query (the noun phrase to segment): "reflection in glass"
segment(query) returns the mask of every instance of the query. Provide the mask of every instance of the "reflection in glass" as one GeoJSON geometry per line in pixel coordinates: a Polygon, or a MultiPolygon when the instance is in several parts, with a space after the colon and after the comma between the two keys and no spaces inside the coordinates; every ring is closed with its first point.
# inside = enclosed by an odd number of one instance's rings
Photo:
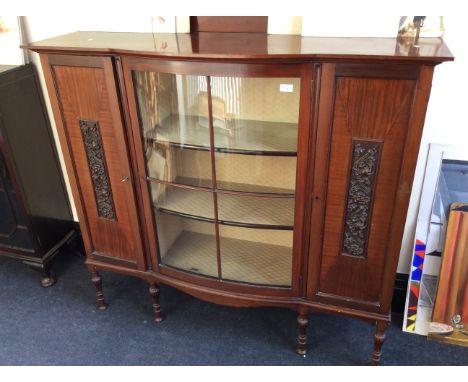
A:
{"type": "Polygon", "coordinates": [[[148,176],[154,179],[180,184],[201,187],[212,188],[212,173],[210,152],[190,149],[185,149],[169,145],[161,142],[153,141],[152,148],[148,150],[147,159],[148,176]]]}
{"type": "Polygon", "coordinates": [[[149,149],[153,141],[162,142],[175,145],[192,146],[210,149],[209,130],[207,83],[206,77],[201,76],[181,75],[162,73],[133,71],[133,75],[138,103],[139,115],[145,140],[149,149]]]}

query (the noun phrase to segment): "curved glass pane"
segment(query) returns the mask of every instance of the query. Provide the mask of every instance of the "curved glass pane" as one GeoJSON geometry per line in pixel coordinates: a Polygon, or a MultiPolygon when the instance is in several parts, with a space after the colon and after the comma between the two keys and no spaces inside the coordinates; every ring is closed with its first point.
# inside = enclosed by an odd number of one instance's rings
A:
{"type": "Polygon", "coordinates": [[[300,78],[257,78],[225,77],[211,77],[211,90],[214,136],[215,147],[230,152],[239,152],[247,151],[252,152],[290,155],[297,152],[297,145],[300,87],[300,78]]]}
{"type": "Polygon", "coordinates": [[[237,282],[268,286],[291,287],[294,221],[300,88],[300,78],[208,77],[203,76],[134,71],[133,77],[144,147],[150,195],[155,216],[159,250],[160,264],[186,272],[237,282]],[[212,146],[211,132],[215,140],[212,146]]]}
{"type": "Polygon", "coordinates": [[[286,194],[295,195],[296,171],[297,156],[291,156],[244,155],[228,153],[220,153],[215,153],[216,172],[217,188],[223,190],[260,193],[286,194]]]}
{"type": "Polygon", "coordinates": [[[203,222],[159,212],[156,212],[156,221],[158,232],[158,244],[161,264],[174,268],[188,272],[213,277],[218,277],[217,256],[215,226],[213,223],[203,222]]]}
{"type": "Polygon", "coordinates": [[[144,141],[148,175],[155,179],[191,185],[201,182],[203,184],[211,182],[210,135],[208,111],[207,79],[203,76],[179,75],[164,73],[133,71],[133,76],[141,127],[144,141]]]}

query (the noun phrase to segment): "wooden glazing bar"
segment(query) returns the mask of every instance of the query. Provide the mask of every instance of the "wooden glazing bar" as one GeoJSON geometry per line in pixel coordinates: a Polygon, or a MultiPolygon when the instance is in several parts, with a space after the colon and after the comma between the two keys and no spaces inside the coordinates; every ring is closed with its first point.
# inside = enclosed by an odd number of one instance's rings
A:
{"type": "MultiPolygon", "coordinates": [[[[207,75],[207,83],[208,105],[209,125],[210,143],[210,147],[212,170],[212,188],[215,192],[217,186],[216,179],[216,172],[214,144],[214,133],[212,111],[211,83],[211,77],[207,75]]],[[[214,214],[214,218],[216,238],[217,263],[218,267],[218,275],[219,279],[222,279],[221,257],[220,248],[219,226],[218,215],[218,210],[217,193],[213,192],[214,214]]]]}

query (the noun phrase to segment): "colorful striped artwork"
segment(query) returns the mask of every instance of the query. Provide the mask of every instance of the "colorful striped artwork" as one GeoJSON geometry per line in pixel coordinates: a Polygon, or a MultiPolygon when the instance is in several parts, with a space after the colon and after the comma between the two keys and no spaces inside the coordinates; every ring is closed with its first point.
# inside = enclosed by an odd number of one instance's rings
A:
{"type": "Polygon", "coordinates": [[[417,308],[419,297],[420,288],[426,248],[425,243],[420,240],[416,239],[414,251],[413,260],[411,271],[410,286],[409,298],[407,306],[407,310],[406,331],[415,331],[417,308]]]}
{"type": "Polygon", "coordinates": [[[466,148],[434,144],[430,144],[414,236],[413,246],[404,251],[410,251],[412,256],[408,269],[409,276],[404,317],[402,328],[406,332],[423,335],[427,335],[430,329],[439,276],[448,220],[448,214],[450,206],[453,202],[461,202],[468,203],[468,179],[465,175],[468,167],[468,155],[466,148]]]}

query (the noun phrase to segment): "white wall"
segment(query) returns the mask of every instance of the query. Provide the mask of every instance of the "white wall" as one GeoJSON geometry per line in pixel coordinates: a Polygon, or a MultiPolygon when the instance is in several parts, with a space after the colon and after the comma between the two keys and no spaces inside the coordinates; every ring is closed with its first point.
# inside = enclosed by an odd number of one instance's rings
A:
{"type": "Polygon", "coordinates": [[[24,57],[21,51],[18,47],[20,43],[20,37],[18,21],[18,17],[14,16],[0,16],[0,65],[22,65],[24,57]]]}
{"type": "Polygon", "coordinates": [[[398,31],[398,26],[400,17],[391,15],[384,17],[380,16],[371,18],[365,13],[361,15],[357,14],[353,14],[351,18],[346,12],[334,14],[331,16],[324,15],[320,13],[313,13],[303,17],[302,36],[331,37],[395,37],[398,31]]]}
{"type": "Polygon", "coordinates": [[[301,16],[268,16],[268,34],[296,34],[300,35],[303,27],[302,23],[303,17],[301,16]]]}
{"type": "MultiPolygon", "coordinates": [[[[436,67],[431,97],[427,113],[425,129],[423,136],[410,203],[398,268],[399,272],[408,273],[411,256],[415,225],[429,142],[452,144],[457,144],[468,141],[468,129],[464,117],[466,98],[461,95],[461,91],[468,88],[468,78],[463,71],[468,65],[468,49],[464,40],[465,30],[463,15],[459,15],[446,17],[446,32],[444,39],[456,57],[455,63],[445,63],[436,67]]],[[[42,17],[25,17],[25,23],[28,41],[35,41],[78,30],[98,30],[148,32],[152,30],[170,32],[176,29],[181,32],[188,29],[188,17],[173,18],[173,16],[162,16],[166,22],[162,25],[160,18],[156,16],[106,18],[96,17],[42,17]]],[[[269,33],[300,33],[301,28],[305,33],[329,34],[347,36],[357,21],[356,17],[345,18],[337,23],[335,16],[326,16],[321,13],[310,16],[272,16],[270,20],[269,33]]],[[[378,17],[380,25],[366,24],[366,30],[371,35],[384,33],[381,25],[386,25],[386,32],[394,19],[398,23],[398,16],[378,17]]],[[[37,55],[32,53],[31,58],[40,69],[37,55]]],[[[42,79],[43,90],[45,86],[42,79]]]]}
{"type": "Polygon", "coordinates": [[[419,206],[419,202],[428,152],[429,143],[438,143],[458,145],[464,147],[468,152],[468,125],[464,115],[468,106],[467,97],[463,92],[468,88],[468,78],[465,70],[468,66],[468,48],[465,37],[466,33],[462,13],[458,15],[445,17],[445,31],[444,40],[455,57],[455,61],[442,64],[436,67],[433,82],[431,96],[428,107],[421,145],[407,218],[398,268],[398,272],[409,273],[417,214],[419,206]]]}

